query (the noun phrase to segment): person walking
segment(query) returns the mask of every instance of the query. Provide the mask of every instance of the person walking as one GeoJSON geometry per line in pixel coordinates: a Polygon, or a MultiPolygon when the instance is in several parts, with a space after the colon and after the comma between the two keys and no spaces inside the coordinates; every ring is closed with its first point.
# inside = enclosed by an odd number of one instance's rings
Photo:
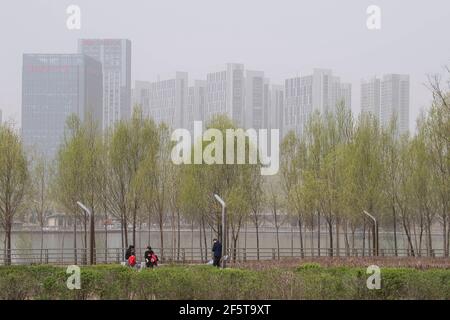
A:
{"type": "Polygon", "coordinates": [[[220,241],[216,239],[213,240],[213,244],[212,251],[214,256],[213,261],[213,265],[217,267],[220,267],[220,262],[222,255],[222,245],[220,241]]]}

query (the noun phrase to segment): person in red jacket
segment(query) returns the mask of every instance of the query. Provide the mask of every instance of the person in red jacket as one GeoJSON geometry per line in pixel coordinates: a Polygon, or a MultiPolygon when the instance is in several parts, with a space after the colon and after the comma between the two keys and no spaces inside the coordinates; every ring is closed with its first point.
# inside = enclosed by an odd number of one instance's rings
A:
{"type": "Polygon", "coordinates": [[[128,265],[132,267],[135,267],[136,263],[136,257],[134,251],[132,251],[132,252],[128,259],[128,265]]]}

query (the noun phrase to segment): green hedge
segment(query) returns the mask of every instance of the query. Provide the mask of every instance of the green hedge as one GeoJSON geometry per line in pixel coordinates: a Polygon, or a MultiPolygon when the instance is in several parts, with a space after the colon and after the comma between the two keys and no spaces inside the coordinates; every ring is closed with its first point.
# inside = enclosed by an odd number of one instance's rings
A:
{"type": "Polygon", "coordinates": [[[421,270],[408,268],[382,268],[381,273],[382,284],[380,290],[368,290],[366,286],[367,276],[363,268],[324,268],[314,264],[307,264],[294,269],[274,269],[256,270],[231,268],[224,270],[208,266],[166,266],[139,272],[130,268],[116,265],[105,265],[81,268],[81,290],[69,290],[66,286],[67,275],[65,268],[53,266],[22,266],[0,267],[0,299],[450,299],[450,270],[442,269],[421,270]]]}

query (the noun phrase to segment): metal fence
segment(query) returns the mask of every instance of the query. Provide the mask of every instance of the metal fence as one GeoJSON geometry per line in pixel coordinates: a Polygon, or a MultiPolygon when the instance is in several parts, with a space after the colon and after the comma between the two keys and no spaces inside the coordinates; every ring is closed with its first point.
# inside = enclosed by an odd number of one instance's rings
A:
{"type": "MultiPolygon", "coordinates": [[[[255,248],[236,248],[236,250],[229,248],[227,254],[230,260],[242,262],[256,260],[274,260],[288,258],[302,258],[334,256],[345,257],[354,257],[373,256],[373,251],[368,248],[358,248],[347,250],[343,248],[339,250],[326,248],[307,248],[303,249],[293,248],[261,248],[258,250],[255,248]]],[[[64,249],[11,249],[9,256],[4,249],[0,254],[0,264],[6,264],[10,255],[12,265],[49,264],[56,265],[70,265],[74,264],[83,265],[89,264],[90,253],[89,249],[83,248],[71,249],[73,248],[66,248],[64,249]]],[[[152,248],[159,256],[161,262],[176,263],[205,263],[211,259],[211,252],[203,250],[199,248],[183,248],[179,249],[165,248],[162,254],[160,248],[152,248]]],[[[109,248],[107,249],[97,249],[94,253],[95,264],[120,263],[124,261],[125,249],[121,248],[109,248]]],[[[438,257],[444,257],[444,250],[440,249],[435,249],[430,252],[426,250],[412,252],[411,250],[403,249],[397,249],[397,256],[402,257],[419,257],[423,256],[438,257]]],[[[395,249],[380,249],[379,256],[396,256],[395,249]]],[[[136,248],[136,255],[138,263],[142,261],[146,248],[136,248]]]]}

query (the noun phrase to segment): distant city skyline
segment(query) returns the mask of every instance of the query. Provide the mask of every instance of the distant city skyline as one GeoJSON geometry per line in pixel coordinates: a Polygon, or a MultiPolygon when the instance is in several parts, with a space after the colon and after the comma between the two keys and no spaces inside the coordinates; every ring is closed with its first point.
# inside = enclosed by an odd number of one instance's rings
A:
{"type": "Polygon", "coordinates": [[[11,119],[20,127],[21,111],[21,57],[24,52],[51,53],[77,53],[77,40],[85,38],[127,38],[133,42],[131,84],[136,80],[153,81],[167,72],[188,71],[190,79],[202,79],[205,74],[228,62],[243,63],[248,70],[262,70],[272,84],[282,84],[285,79],[311,74],[314,68],[328,68],[352,85],[352,110],[358,114],[360,107],[360,80],[374,75],[379,76],[390,73],[410,75],[411,109],[409,127],[413,129],[420,110],[429,107],[432,95],[424,85],[427,81],[427,74],[443,72],[443,66],[449,64],[450,41],[441,41],[439,30],[450,29],[450,2],[443,0],[435,0],[430,3],[401,0],[397,1],[378,1],[382,12],[382,28],[378,31],[369,31],[366,26],[366,7],[373,3],[369,1],[351,0],[345,2],[327,1],[308,2],[298,1],[243,1],[232,0],[222,3],[199,0],[195,2],[177,1],[148,1],[132,4],[100,0],[95,2],[83,0],[75,1],[81,8],[82,20],[81,31],[71,31],[66,28],[66,7],[73,2],[65,1],[55,2],[47,0],[27,1],[19,0],[6,4],[0,22],[0,35],[8,45],[0,52],[0,66],[3,71],[0,75],[0,107],[3,111],[3,121],[11,119]]]}

